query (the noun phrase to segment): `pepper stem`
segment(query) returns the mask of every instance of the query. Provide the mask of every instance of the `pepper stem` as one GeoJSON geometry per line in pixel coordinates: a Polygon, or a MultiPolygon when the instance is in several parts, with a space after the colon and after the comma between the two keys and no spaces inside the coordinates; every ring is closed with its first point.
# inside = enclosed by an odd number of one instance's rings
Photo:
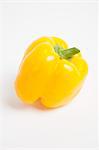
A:
{"type": "Polygon", "coordinates": [[[54,48],[55,52],[58,53],[58,56],[59,54],[60,58],[68,59],[72,58],[75,54],[79,53],[81,51],[79,49],[75,47],[67,49],[65,49],[61,47],[58,45],[57,44],[54,48]]]}

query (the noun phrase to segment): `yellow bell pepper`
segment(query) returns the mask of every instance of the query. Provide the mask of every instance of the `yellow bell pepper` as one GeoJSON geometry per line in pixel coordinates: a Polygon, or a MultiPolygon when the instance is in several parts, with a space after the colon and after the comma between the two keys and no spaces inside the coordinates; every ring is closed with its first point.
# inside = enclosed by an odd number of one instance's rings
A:
{"type": "Polygon", "coordinates": [[[85,78],[88,72],[88,66],[84,59],[82,57],[80,51],[76,48],[68,48],[68,44],[61,39],[56,37],[41,37],[41,38],[33,42],[28,48],[25,53],[19,69],[19,70],[15,83],[15,87],[17,95],[19,96],[22,101],[28,104],[32,104],[36,101],[39,100],[45,107],[52,108],[58,107],[68,103],[80,90],[83,84],[85,78]]]}

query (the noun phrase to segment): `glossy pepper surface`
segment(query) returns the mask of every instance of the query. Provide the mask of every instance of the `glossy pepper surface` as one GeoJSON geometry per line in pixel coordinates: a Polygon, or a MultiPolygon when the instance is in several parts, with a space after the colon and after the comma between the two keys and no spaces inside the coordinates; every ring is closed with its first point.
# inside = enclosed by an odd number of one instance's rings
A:
{"type": "Polygon", "coordinates": [[[82,57],[80,51],[75,52],[76,48],[73,48],[69,49],[67,43],[61,39],[56,37],[42,37],[32,43],[28,48],[25,53],[20,66],[18,74],[16,78],[15,85],[16,92],[22,101],[28,104],[33,104],[35,101],[40,100],[42,104],[46,107],[51,108],[58,107],[68,103],[68,102],[72,100],[75,95],[79,92],[83,84],[85,78],[88,72],[88,66],[86,62],[82,57]]]}

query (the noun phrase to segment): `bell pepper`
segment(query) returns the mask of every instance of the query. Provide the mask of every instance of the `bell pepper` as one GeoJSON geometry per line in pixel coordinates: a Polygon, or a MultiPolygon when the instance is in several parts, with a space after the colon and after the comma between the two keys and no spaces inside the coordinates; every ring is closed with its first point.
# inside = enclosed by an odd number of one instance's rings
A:
{"type": "Polygon", "coordinates": [[[17,94],[24,103],[31,104],[38,100],[42,103],[41,104],[48,108],[53,108],[61,106],[68,103],[69,102],[75,97],[80,90],[84,82],[86,76],[88,72],[88,66],[86,62],[83,58],[81,54],[80,50],[74,47],[72,48],[68,48],[68,44],[63,40],[59,38],[55,37],[42,37],[32,43],[28,48],[25,53],[20,66],[18,74],[15,81],[15,86],[16,92],[17,94]]]}

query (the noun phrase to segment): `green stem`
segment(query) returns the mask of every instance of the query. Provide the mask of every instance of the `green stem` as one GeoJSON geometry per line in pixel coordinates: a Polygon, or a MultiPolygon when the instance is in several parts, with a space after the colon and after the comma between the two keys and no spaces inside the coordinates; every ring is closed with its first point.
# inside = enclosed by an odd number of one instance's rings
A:
{"type": "Polygon", "coordinates": [[[57,44],[54,48],[55,52],[58,53],[58,56],[59,54],[60,58],[69,59],[71,58],[76,54],[80,52],[80,50],[75,47],[67,49],[64,49],[58,45],[57,44]]]}

